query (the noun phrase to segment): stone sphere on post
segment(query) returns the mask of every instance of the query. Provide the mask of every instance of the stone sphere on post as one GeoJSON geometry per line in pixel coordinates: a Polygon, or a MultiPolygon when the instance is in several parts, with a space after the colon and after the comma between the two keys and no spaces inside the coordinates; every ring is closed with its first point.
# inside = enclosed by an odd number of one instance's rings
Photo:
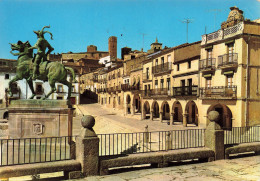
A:
{"type": "Polygon", "coordinates": [[[89,115],[84,115],[82,118],[81,123],[82,127],[90,129],[92,129],[95,124],[95,118],[93,116],[89,115]]]}
{"type": "Polygon", "coordinates": [[[208,114],[208,119],[212,122],[218,122],[218,121],[220,117],[219,113],[216,111],[210,111],[208,114]]]}

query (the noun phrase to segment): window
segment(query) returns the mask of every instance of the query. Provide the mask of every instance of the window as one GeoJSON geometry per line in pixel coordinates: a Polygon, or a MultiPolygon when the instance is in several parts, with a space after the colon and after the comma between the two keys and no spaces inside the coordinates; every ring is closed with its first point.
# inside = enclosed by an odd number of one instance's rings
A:
{"type": "Polygon", "coordinates": [[[226,76],[226,86],[231,87],[233,84],[233,75],[230,75],[226,76]]]}
{"type": "Polygon", "coordinates": [[[234,43],[229,44],[227,45],[228,49],[228,62],[233,62],[233,57],[234,47],[234,43]]]}
{"type": "Polygon", "coordinates": [[[5,74],[5,79],[9,79],[9,77],[10,79],[9,74],[5,74]]]}
{"type": "Polygon", "coordinates": [[[64,98],[61,96],[57,96],[57,100],[62,100],[64,98]]]}
{"type": "Polygon", "coordinates": [[[151,85],[149,83],[148,88],[148,90],[151,90],[151,85]]]}
{"type": "Polygon", "coordinates": [[[75,92],[75,87],[76,86],[72,85],[71,90],[71,92],[75,92]]]}
{"type": "Polygon", "coordinates": [[[167,61],[170,62],[171,62],[171,55],[168,55],[167,57],[167,61]]]}
{"type": "Polygon", "coordinates": [[[62,85],[58,85],[57,90],[57,92],[63,92],[63,86],[62,85]]]}
{"type": "Polygon", "coordinates": [[[188,61],[188,69],[192,68],[191,67],[191,61],[188,61]]]}
{"type": "Polygon", "coordinates": [[[164,62],[164,57],[161,57],[161,63],[163,66],[164,62]]]}
{"type": "Polygon", "coordinates": [[[156,59],[155,66],[158,66],[158,59],[156,59]]]}
{"type": "Polygon", "coordinates": [[[110,96],[109,98],[109,105],[110,103],[110,96]]]}
{"type": "Polygon", "coordinates": [[[43,90],[42,84],[38,84],[40,83],[36,84],[36,94],[40,94],[44,91],[43,90]]]}
{"type": "Polygon", "coordinates": [[[158,80],[155,80],[155,88],[158,88],[158,80]]]}
{"type": "Polygon", "coordinates": [[[161,79],[161,89],[165,88],[164,87],[164,79],[161,79]]]}
{"type": "Polygon", "coordinates": [[[120,95],[118,98],[118,105],[120,105],[120,95]]]}
{"type": "Polygon", "coordinates": [[[206,88],[210,88],[211,86],[211,81],[212,79],[211,78],[207,78],[206,81],[206,88]]]}
{"type": "Polygon", "coordinates": [[[149,79],[149,68],[146,68],[146,78],[149,79]]]}
{"type": "Polygon", "coordinates": [[[179,64],[177,64],[177,71],[179,71],[180,67],[179,68],[179,64]]]}
{"type": "Polygon", "coordinates": [[[207,59],[211,59],[212,57],[212,49],[207,49],[207,59]]]}

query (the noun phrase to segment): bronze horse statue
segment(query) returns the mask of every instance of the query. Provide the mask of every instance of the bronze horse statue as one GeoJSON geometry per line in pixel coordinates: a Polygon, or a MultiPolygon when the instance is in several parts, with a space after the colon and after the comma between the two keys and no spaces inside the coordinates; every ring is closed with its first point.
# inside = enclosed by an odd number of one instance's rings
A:
{"type": "MultiPolygon", "coordinates": [[[[73,69],[69,67],[66,67],[62,64],[58,62],[42,61],[42,62],[39,67],[39,76],[36,78],[43,81],[48,81],[51,88],[51,90],[41,99],[47,99],[50,95],[56,91],[55,83],[58,82],[68,86],[68,95],[67,99],[70,99],[71,94],[72,82],[77,82],[75,79],[75,74],[73,69]],[[72,78],[70,81],[71,82],[67,81],[67,75],[68,75],[67,71],[71,72],[72,78]]],[[[32,93],[32,96],[28,99],[33,99],[35,96],[35,92],[33,86],[32,73],[33,75],[33,50],[28,48],[32,47],[28,41],[24,42],[18,41],[17,44],[11,44],[11,49],[13,49],[10,53],[16,56],[18,56],[18,63],[16,71],[16,75],[9,83],[8,91],[11,97],[12,97],[12,90],[11,92],[12,87],[11,85],[15,82],[19,80],[21,80],[25,78],[27,82],[32,93]],[[15,51],[15,50],[19,52],[17,53],[13,53],[12,51],[15,51]]]]}

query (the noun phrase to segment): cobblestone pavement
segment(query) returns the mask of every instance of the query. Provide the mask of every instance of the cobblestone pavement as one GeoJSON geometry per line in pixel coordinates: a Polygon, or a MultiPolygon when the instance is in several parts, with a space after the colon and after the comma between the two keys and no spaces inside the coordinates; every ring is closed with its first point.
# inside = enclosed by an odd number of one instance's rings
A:
{"type": "MultiPolygon", "coordinates": [[[[87,104],[85,105],[78,105],[78,107],[81,111],[82,114],[87,115],[89,114],[94,116],[96,120],[96,125],[95,123],[94,129],[97,134],[108,133],[120,133],[125,132],[123,133],[136,132],[141,132],[145,130],[145,126],[148,125],[149,132],[150,131],[161,131],[174,130],[193,129],[197,129],[199,128],[192,124],[188,124],[188,127],[183,127],[181,123],[177,122],[173,125],[168,125],[166,120],[165,120],[161,123],[158,118],[152,121],[148,120],[141,120],[141,116],[140,113],[136,115],[129,115],[125,116],[123,111],[121,110],[116,110],[112,108],[107,108],[98,104],[87,104]]],[[[74,133],[79,132],[80,128],[78,125],[81,125],[76,121],[74,121],[74,133]]]]}
{"type": "Polygon", "coordinates": [[[87,177],[83,179],[75,179],[78,181],[169,181],[173,180],[204,181],[219,181],[223,180],[234,181],[249,180],[256,181],[260,180],[260,156],[253,156],[249,157],[238,158],[227,160],[222,160],[211,162],[197,163],[165,167],[166,168],[150,168],[135,170],[132,169],[124,170],[124,172],[111,174],[104,176],[97,176],[87,177]]]}

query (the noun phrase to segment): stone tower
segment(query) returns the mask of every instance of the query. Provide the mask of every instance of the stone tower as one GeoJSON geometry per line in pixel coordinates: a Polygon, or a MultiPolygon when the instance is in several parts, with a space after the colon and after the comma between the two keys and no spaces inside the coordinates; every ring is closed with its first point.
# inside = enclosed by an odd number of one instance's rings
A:
{"type": "Polygon", "coordinates": [[[109,42],[108,40],[109,48],[109,54],[111,58],[111,59],[115,59],[116,61],[117,57],[117,37],[113,36],[112,36],[110,37],[109,38],[109,42]]]}
{"type": "Polygon", "coordinates": [[[153,53],[162,49],[162,43],[158,43],[158,41],[157,36],[155,42],[151,44],[151,49],[147,51],[149,52],[147,53],[153,53]]]}

